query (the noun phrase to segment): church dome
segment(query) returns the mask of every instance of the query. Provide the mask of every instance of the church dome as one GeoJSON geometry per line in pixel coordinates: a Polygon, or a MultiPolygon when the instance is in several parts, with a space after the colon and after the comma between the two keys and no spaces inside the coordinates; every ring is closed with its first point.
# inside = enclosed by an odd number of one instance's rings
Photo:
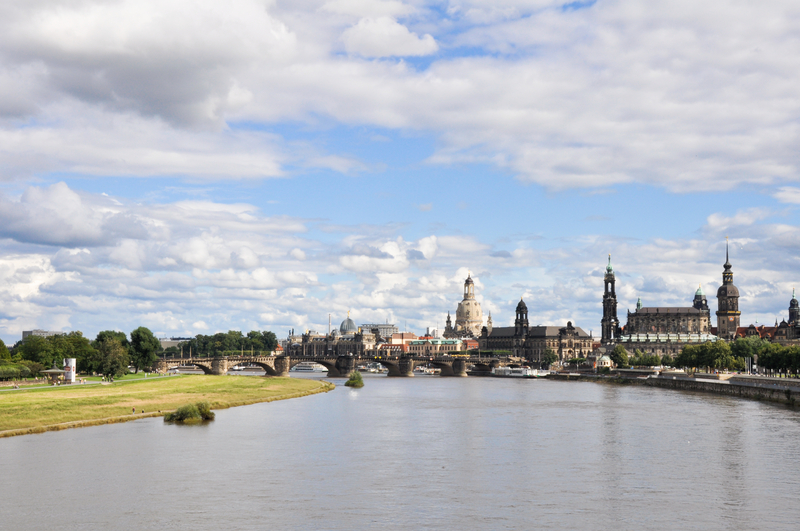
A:
{"type": "Polygon", "coordinates": [[[356,333],[358,329],[353,320],[349,316],[349,311],[348,316],[341,324],[339,328],[340,334],[344,335],[356,333]]]}
{"type": "Polygon", "coordinates": [[[739,290],[735,285],[731,284],[724,284],[718,289],[717,296],[718,298],[723,297],[739,297],[739,290]]]}
{"type": "Polygon", "coordinates": [[[794,287],[793,289],[793,294],[792,298],[790,302],[790,308],[796,308],[800,307],[800,304],[796,298],[794,287]]]}
{"type": "Polygon", "coordinates": [[[695,296],[704,297],[705,295],[705,294],[701,286],[700,284],[695,294],[695,296]]]}
{"type": "Polygon", "coordinates": [[[527,311],[527,307],[523,300],[522,301],[522,297],[516,308],[517,313],[518,312],[523,311],[527,311]]]}

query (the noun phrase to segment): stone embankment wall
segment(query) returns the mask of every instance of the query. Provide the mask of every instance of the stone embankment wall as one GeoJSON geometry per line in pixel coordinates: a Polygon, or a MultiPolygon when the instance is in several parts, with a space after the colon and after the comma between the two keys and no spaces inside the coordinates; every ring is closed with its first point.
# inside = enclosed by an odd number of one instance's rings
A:
{"type": "Polygon", "coordinates": [[[780,382],[781,379],[769,378],[759,379],[745,378],[724,382],[689,378],[651,377],[641,381],[648,385],[664,388],[701,392],[706,392],[759,400],[764,400],[787,404],[793,406],[800,405],[800,387],[797,386],[799,382],[792,381],[780,382]]]}

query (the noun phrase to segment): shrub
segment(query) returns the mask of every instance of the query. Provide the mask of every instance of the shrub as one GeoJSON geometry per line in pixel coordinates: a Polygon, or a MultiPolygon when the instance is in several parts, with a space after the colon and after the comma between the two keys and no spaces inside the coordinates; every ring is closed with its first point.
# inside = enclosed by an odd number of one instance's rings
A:
{"type": "Polygon", "coordinates": [[[203,420],[214,420],[215,414],[211,409],[209,402],[204,401],[202,402],[198,402],[196,405],[198,411],[203,420]]]}
{"type": "Polygon", "coordinates": [[[359,388],[364,386],[363,380],[361,375],[359,371],[354,371],[349,375],[349,379],[345,382],[345,386],[359,388]]]}
{"type": "Polygon", "coordinates": [[[164,418],[165,422],[198,422],[206,420],[214,420],[215,416],[214,412],[211,411],[210,404],[204,401],[193,404],[186,405],[179,408],[173,412],[165,414],[164,418]]]}

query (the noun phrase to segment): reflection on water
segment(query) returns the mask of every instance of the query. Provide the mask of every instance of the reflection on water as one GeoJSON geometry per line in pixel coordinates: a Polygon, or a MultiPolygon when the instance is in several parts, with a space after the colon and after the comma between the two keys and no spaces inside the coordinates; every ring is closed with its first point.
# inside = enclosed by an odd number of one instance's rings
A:
{"type": "Polygon", "coordinates": [[[585,383],[476,378],[420,377],[402,380],[364,374],[366,386],[358,391],[341,386],[329,394],[218,411],[216,422],[184,428],[153,419],[0,440],[0,496],[3,529],[362,529],[794,529],[800,517],[798,467],[795,450],[800,439],[800,414],[784,407],[727,398],[637,387],[619,387],[585,383]]]}

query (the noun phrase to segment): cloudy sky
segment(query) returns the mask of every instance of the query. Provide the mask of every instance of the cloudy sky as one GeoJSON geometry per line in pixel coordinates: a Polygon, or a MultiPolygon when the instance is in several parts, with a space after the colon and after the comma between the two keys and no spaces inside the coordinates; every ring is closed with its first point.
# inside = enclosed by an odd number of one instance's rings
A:
{"type": "Polygon", "coordinates": [[[720,282],[727,235],[745,324],[785,318],[793,286],[800,281],[800,89],[800,2],[785,0],[607,0],[566,2],[555,0],[191,0],[9,0],[0,4],[0,338],[12,344],[25,329],[80,330],[91,337],[104,328],[129,331],[143,324],[162,337],[232,330],[326,330],[329,312],[336,324],[350,311],[357,323],[391,320],[412,331],[443,325],[447,310],[454,311],[467,273],[472,272],[482,304],[498,325],[511,323],[516,300],[525,297],[533,324],[559,324],[569,320],[599,335],[603,270],[610,252],[617,273],[621,318],[640,296],[645,305],[687,305],[699,283],[713,297],[720,282]]]}

